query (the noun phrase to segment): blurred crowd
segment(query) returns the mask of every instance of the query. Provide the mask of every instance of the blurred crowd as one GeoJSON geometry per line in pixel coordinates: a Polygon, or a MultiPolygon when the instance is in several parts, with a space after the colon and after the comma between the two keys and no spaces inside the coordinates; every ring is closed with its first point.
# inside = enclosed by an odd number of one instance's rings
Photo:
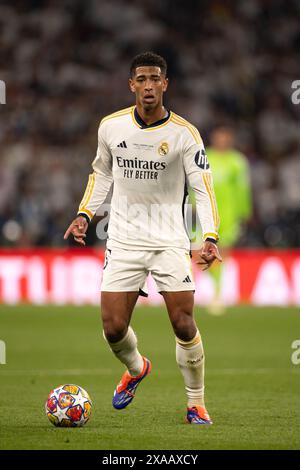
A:
{"type": "MultiPolygon", "coordinates": [[[[205,143],[209,146],[209,135],[214,126],[226,123],[232,125],[236,132],[236,146],[250,161],[254,212],[240,241],[241,246],[300,246],[300,106],[292,103],[292,82],[300,78],[300,2],[296,0],[248,0],[244,2],[227,1],[169,0],[158,2],[150,0],[1,0],[0,8],[0,79],[5,81],[7,88],[6,104],[0,106],[0,241],[2,246],[58,246],[64,244],[63,233],[75,214],[86,185],[87,178],[97,145],[97,127],[102,116],[133,104],[133,97],[128,90],[127,83],[131,59],[138,53],[149,49],[164,56],[169,64],[170,87],[166,97],[166,106],[191,121],[198,127],[205,143]]],[[[99,243],[95,235],[90,234],[90,243],[99,243]]]]}

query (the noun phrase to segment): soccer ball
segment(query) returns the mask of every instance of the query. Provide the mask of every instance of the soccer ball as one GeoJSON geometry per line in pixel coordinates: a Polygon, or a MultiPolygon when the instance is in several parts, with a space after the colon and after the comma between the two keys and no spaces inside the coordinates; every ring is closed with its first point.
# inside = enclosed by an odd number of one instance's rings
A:
{"type": "Polygon", "coordinates": [[[81,386],[70,384],[66,384],[56,388],[49,393],[45,406],[46,415],[52,424],[58,427],[79,427],[84,425],[89,419],[91,414],[92,402],[87,392],[81,386]]]}

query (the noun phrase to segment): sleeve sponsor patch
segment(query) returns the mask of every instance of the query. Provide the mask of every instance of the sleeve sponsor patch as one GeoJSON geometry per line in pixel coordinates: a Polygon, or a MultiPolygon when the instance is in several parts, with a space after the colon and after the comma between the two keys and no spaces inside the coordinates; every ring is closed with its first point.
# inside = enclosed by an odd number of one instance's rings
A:
{"type": "Polygon", "coordinates": [[[207,170],[210,168],[207,156],[203,148],[202,150],[197,152],[195,155],[195,162],[197,166],[203,170],[207,170]]]}

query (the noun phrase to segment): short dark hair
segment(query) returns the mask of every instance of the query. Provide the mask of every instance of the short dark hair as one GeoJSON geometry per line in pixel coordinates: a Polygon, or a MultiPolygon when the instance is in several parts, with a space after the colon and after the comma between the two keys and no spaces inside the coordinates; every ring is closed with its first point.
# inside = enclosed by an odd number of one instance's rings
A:
{"type": "Polygon", "coordinates": [[[130,74],[132,77],[135,73],[137,67],[146,66],[153,66],[160,67],[162,73],[166,76],[167,72],[167,64],[165,59],[159,55],[153,52],[145,52],[135,56],[131,64],[130,70],[130,74]]]}
{"type": "Polygon", "coordinates": [[[223,131],[224,132],[235,133],[235,128],[232,122],[228,120],[228,121],[220,123],[218,123],[212,128],[211,132],[223,131]]]}

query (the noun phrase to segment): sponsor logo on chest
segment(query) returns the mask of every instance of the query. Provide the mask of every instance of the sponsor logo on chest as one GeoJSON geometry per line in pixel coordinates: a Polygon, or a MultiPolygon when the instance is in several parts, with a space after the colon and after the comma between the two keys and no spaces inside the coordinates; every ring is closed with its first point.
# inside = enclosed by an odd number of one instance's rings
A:
{"type": "Polygon", "coordinates": [[[114,156],[118,167],[122,169],[124,178],[133,179],[140,179],[157,180],[159,176],[160,172],[164,171],[167,167],[167,163],[164,161],[156,161],[155,158],[165,157],[169,152],[169,146],[167,142],[162,142],[158,145],[152,145],[140,143],[133,143],[131,147],[142,152],[147,152],[152,151],[154,159],[146,159],[145,156],[136,157],[130,156],[131,151],[130,146],[124,139],[120,144],[117,145],[119,151],[121,147],[123,156],[119,155],[114,156]]]}

